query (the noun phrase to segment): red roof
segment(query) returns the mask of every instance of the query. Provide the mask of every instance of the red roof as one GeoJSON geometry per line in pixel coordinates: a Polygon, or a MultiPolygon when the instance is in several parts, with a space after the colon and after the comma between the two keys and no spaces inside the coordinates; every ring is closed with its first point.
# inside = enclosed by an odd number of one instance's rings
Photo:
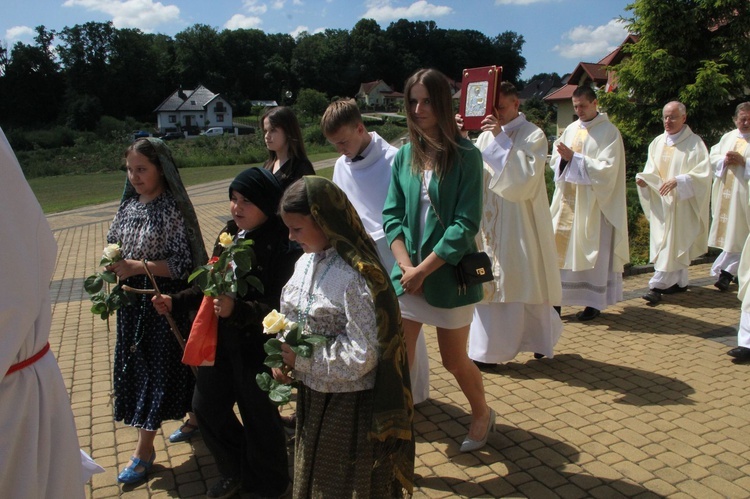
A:
{"type": "Polygon", "coordinates": [[[579,86],[571,84],[567,84],[562,87],[551,93],[542,99],[550,102],[557,101],[567,101],[571,99],[574,91],[579,86]]]}

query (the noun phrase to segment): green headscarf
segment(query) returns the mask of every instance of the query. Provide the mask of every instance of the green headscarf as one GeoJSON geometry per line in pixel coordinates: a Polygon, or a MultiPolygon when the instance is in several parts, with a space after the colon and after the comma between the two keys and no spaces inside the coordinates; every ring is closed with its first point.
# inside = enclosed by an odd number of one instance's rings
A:
{"type": "Polygon", "coordinates": [[[365,230],[359,216],[343,191],[332,182],[320,176],[303,176],[311,214],[341,258],[364,278],[373,296],[377,322],[378,356],[375,384],[373,390],[373,417],[370,433],[371,437],[384,443],[384,455],[378,459],[392,459],[395,473],[402,486],[411,493],[413,488],[414,444],[412,428],[413,406],[407,357],[398,302],[388,274],[380,261],[374,242],[365,230]]]}
{"type": "MultiPolygon", "coordinates": [[[[184,186],[171,153],[167,146],[161,139],[150,137],[146,138],[156,151],[168,188],[177,205],[183,217],[187,237],[189,241],[193,268],[206,264],[208,259],[198,221],[195,211],[184,186]]],[[[126,177],[126,181],[121,203],[137,194],[135,189],[126,177]]]]}

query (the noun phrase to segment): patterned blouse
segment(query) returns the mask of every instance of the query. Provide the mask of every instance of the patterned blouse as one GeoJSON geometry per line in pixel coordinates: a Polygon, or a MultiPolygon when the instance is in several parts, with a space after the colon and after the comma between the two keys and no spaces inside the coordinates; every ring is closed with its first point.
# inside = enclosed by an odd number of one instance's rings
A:
{"type": "Polygon", "coordinates": [[[107,238],[108,243],[121,243],[123,258],[140,260],[147,258],[154,261],[166,260],[172,279],[187,279],[192,268],[190,249],[183,217],[170,191],[165,191],[156,198],[145,204],[138,201],[138,196],[131,197],[122,203],[111,225],[107,238]]]}
{"type": "Polygon", "coordinates": [[[328,343],[315,347],[310,358],[296,356],[294,377],[313,390],[326,393],[352,392],[373,389],[378,358],[376,315],[372,296],[362,276],[343,261],[333,247],[317,254],[305,253],[296,263],[294,274],[284,287],[281,297],[281,312],[290,320],[303,324],[304,333],[328,336],[328,343]]]}

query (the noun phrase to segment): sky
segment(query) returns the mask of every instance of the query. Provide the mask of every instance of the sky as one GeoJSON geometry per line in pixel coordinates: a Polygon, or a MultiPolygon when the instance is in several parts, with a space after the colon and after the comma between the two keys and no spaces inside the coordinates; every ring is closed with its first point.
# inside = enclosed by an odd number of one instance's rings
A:
{"type": "Polygon", "coordinates": [[[287,33],[295,37],[302,32],[314,33],[329,29],[352,29],[361,18],[374,19],[385,30],[391,22],[404,18],[412,21],[431,20],[443,29],[472,29],[493,37],[508,30],[523,35],[525,41],[522,52],[528,64],[520,77],[527,79],[536,74],[557,72],[561,76],[574,70],[578,62],[597,62],[621,43],[627,36],[626,28],[617,19],[632,14],[624,8],[633,0],[324,0],[2,0],[0,20],[0,40],[10,49],[16,42],[33,43],[34,28],[42,24],[51,31],[89,22],[112,22],[116,28],[137,28],[146,33],[160,33],[172,36],[195,24],[209,25],[220,31],[224,29],[254,28],[269,33],[287,33]]]}

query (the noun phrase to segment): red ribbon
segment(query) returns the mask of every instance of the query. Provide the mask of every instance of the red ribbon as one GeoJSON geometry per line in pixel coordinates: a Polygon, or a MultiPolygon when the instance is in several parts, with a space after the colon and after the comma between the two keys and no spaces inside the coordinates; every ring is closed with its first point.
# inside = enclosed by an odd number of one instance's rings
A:
{"type": "Polygon", "coordinates": [[[31,357],[19,363],[15,364],[10,367],[6,373],[6,376],[12,373],[22,369],[29,366],[33,364],[40,359],[50,350],[50,345],[48,341],[41,350],[31,357]]]}

